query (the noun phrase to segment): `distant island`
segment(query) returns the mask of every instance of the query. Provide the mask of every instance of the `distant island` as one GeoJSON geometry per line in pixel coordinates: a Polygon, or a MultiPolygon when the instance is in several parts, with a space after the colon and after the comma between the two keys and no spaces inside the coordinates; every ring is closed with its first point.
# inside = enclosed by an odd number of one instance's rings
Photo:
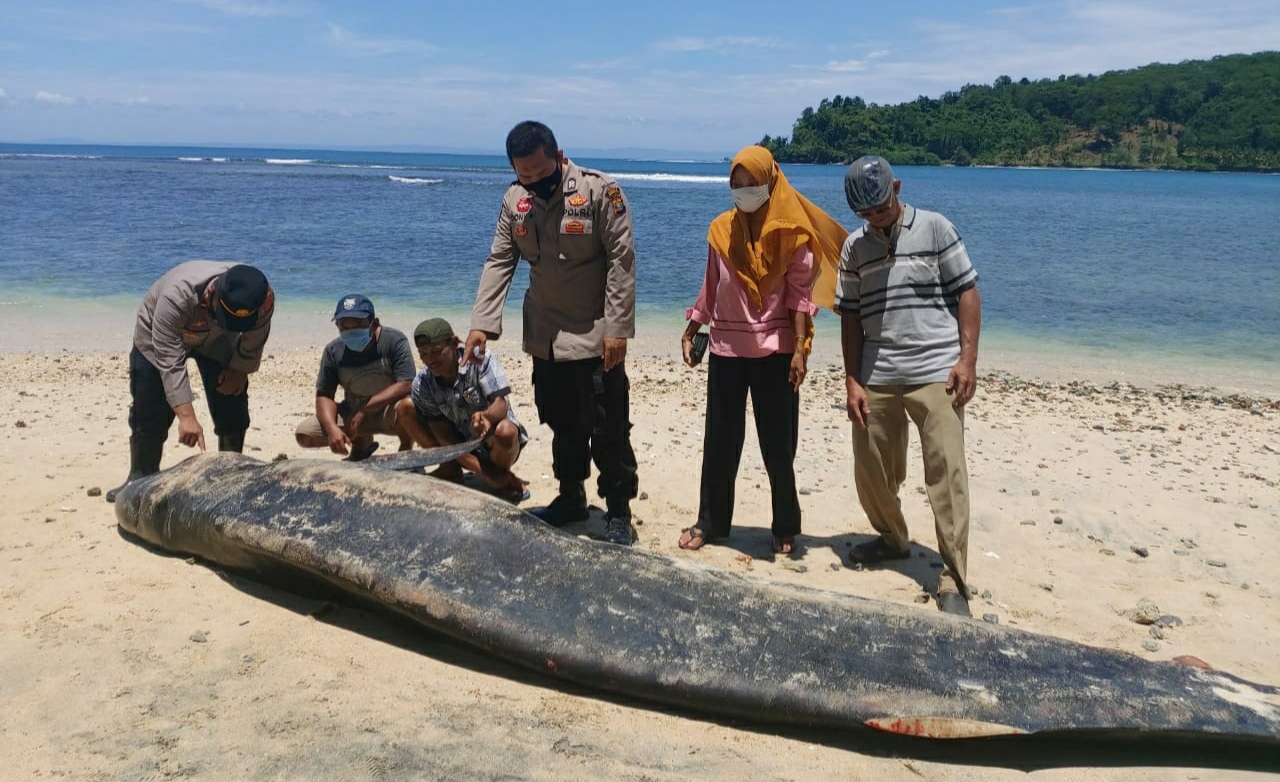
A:
{"type": "Polygon", "coordinates": [[[913,101],[892,106],[865,103],[861,98],[837,95],[803,111],[789,138],[765,136],[760,142],[781,162],[845,163],[865,154],[879,154],[900,165],[969,165],[1277,172],[1280,162],[1280,51],[1153,65],[1128,70],[1034,81],[1001,76],[991,85],[968,85],[935,99],[922,96],[913,101]]]}

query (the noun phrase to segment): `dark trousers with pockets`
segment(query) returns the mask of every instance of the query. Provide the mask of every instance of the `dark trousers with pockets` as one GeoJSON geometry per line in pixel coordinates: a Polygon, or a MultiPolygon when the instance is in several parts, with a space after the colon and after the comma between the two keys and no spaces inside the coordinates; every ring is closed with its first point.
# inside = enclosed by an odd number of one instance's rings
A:
{"type": "MultiPolygon", "coordinates": [[[[165,439],[176,415],[166,399],[161,373],[134,347],[130,354],[130,380],[131,404],[129,415],[129,423],[133,437],[165,439]]],[[[216,436],[239,435],[247,431],[250,423],[247,392],[236,395],[225,395],[217,391],[218,379],[224,365],[212,358],[195,353],[194,358],[203,383],[205,394],[214,424],[214,432],[216,436]]]]}
{"type": "Polygon", "coordinates": [[[791,354],[776,353],[762,358],[745,358],[710,355],[708,367],[707,405],[698,525],[709,537],[724,537],[730,533],[735,503],[735,485],[744,441],[747,393],[751,395],[757,434],[772,493],[772,533],[779,537],[797,535],[801,529],[801,514],[795,481],[794,462],[798,444],[799,395],[788,380],[791,354]]]}
{"type": "Polygon", "coordinates": [[[599,495],[609,503],[611,509],[625,504],[636,496],[638,487],[637,462],[630,440],[629,399],[629,383],[623,363],[606,373],[603,369],[603,358],[572,361],[551,361],[534,357],[533,362],[533,380],[536,404],[540,421],[552,429],[553,472],[560,482],[582,482],[590,475],[590,463],[593,459],[599,471],[597,486],[599,495]]]}

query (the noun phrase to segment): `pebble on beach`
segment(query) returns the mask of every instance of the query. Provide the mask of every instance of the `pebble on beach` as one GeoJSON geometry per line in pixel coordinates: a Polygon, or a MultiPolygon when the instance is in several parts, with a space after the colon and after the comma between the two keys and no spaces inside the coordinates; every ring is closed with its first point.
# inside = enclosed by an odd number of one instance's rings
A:
{"type": "Polygon", "coordinates": [[[1148,598],[1142,598],[1135,607],[1126,614],[1129,619],[1137,624],[1146,625],[1152,625],[1156,623],[1162,615],[1159,608],[1156,603],[1148,598]]]}

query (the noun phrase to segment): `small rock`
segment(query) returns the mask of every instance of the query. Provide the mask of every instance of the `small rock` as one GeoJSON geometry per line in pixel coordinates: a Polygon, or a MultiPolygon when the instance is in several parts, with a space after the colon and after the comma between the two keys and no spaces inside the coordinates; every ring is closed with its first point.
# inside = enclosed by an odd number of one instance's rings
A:
{"type": "Polygon", "coordinates": [[[50,516],[45,518],[45,523],[51,523],[56,521],[55,517],[50,516]]]}
{"type": "Polygon", "coordinates": [[[14,424],[14,428],[27,428],[27,423],[22,420],[17,420],[14,424]]]}
{"type": "Polygon", "coordinates": [[[783,568],[798,573],[804,573],[808,571],[808,566],[788,560],[783,560],[781,564],[783,568]]]}
{"type": "Polygon", "coordinates": [[[1234,525],[1236,528],[1241,529],[1247,528],[1248,524],[1240,522],[1235,522],[1234,525]]]}
{"type": "Polygon", "coordinates": [[[1024,520],[1019,523],[1023,526],[1035,526],[1038,524],[1033,520],[1024,520]]]}
{"type": "Polygon", "coordinates": [[[642,501],[648,500],[649,496],[646,492],[641,492],[639,495],[638,499],[642,501]]]}
{"type": "Polygon", "coordinates": [[[1161,616],[1158,606],[1151,600],[1147,598],[1143,598],[1138,602],[1137,606],[1126,614],[1129,619],[1137,624],[1146,625],[1152,625],[1156,623],[1161,616]]]}
{"type": "Polygon", "coordinates": [[[1157,624],[1163,627],[1172,627],[1181,626],[1183,623],[1179,616],[1169,614],[1167,615],[1161,615],[1157,620],[1157,624]]]}
{"type": "Polygon", "coordinates": [[[1164,639],[1164,634],[1163,629],[1157,624],[1150,626],[1149,633],[1153,638],[1158,639],[1164,639]]]}
{"type": "Polygon", "coordinates": [[[931,600],[931,596],[927,593],[920,593],[915,598],[915,602],[922,604],[927,603],[931,600]]]}
{"type": "Polygon", "coordinates": [[[1215,559],[1209,559],[1206,564],[1212,567],[1225,568],[1228,564],[1224,561],[1215,559]]]}
{"type": "Polygon", "coordinates": [[[1221,498],[1216,496],[1210,495],[1205,498],[1207,502],[1213,503],[1220,504],[1225,501],[1221,498]]]}
{"type": "Polygon", "coordinates": [[[272,462],[279,462],[283,461],[288,460],[288,455],[284,453],[279,453],[273,458],[272,462]]]}
{"type": "Polygon", "coordinates": [[[253,655],[244,655],[241,660],[246,663],[252,663],[255,659],[253,655]]]}
{"type": "Polygon", "coordinates": [[[1159,642],[1153,639],[1149,639],[1143,642],[1143,646],[1147,651],[1154,652],[1159,650],[1160,646],[1159,642]]]}
{"type": "Polygon", "coordinates": [[[101,495],[102,491],[100,487],[95,486],[88,489],[87,492],[87,496],[92,497],[97,497],[101,495]]]}
{"type": "Polygon", "coordinates": [[[812,490],[807,487],[802,487],[798,489],[798,494],[807,496],[811,494],[812,490]]]}
{"type": "Polygon", "coordinates": [[[1115,552],[1108,548],[1102,548],[1099,553],[1106,556],[1115,556],[1115,552]]]}
{"type": "Polygon", "coordinates": [[[992,592],[988,589],[984,589],[981,594],[981,597],[986,600],[990,600],[992,597],[992,592]]]}
{"type": "Polygon", "coordinates": [[[1058,525],[1062,525],[1064,523],[1064,519],[1060,516],[1054,516],[1052,520],[1054,524],[1058,525]]]}
{"type": "Polygon", "coordinates": [[[1053,592],[1054,588],[1052,584],[1047,582],[1041,582],[1039,585],[1040,588],[1048,592],[1053,592]]]}
{"type": "Polygon", "coordinates": [[[983,614],[982,620],[987,623],[994,624],[999,624],[999,618],[997,614],[991,613],[983,614]]]}
{"type": "Polygon", "coordinates": [[[199,643],[205,643],[207,639],[205,633],[198,631],[191,634],[190,639],[192,642],[199,643]]]}
{"type": "Polygon", "coordinates": [[[1145,547],[1138,546],[1134,545],[1136,546],[1131,546],[1131,552],[1135,554],[1141,558],[1147,558],[1149,555],[1149,550],[1145,547]]]}
{"type": "Polygon", "coordinates": [[[1037,489],[1032,489],[1031,491],[1031,495],[1034,496],[1039,496],[1041,492],[1037,489]]]}
{"type": "Polygon", "coordinates": [[[1191,553],[1189,551],[1182,549],[1175,549],[1172,553],[1176,556],[1187,556],[1191,553]]]}
{"type": "Polygon", "coordinates": [[[1041,462],[1037,465],[1039,469],[1046,469],[1050,466],[1047,463],[1041,462]]]}

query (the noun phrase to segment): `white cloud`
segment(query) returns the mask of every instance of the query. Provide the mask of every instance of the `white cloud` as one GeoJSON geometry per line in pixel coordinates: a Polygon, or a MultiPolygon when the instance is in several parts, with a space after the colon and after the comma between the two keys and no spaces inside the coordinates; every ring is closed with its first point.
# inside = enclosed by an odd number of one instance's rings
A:
{"type": "Polygon", "coordinates": [[[35,101],[52,105],[72,105],[76,103],[76,99],[72,97],[67,96],[57,93],[53,93],[41,90],[36,93],[35,97],[35,101]]]}
{"type": "Polygon", "coordinates": [[[178,0],[186,4],[197,5],[229,15],[257,17],[296,16],[304,14],[308,8],[304,3],[285,0],[178,0]]]}
{"type": "Polygon", "coordinates": [[[7,99],[7,95],[6,91],[2,88],[0,88],[0,103],[4,103],[7,99]]]}
{"type": "Polygon", "coordinates": [[[655,46],[658,50],[669,52],[727,51],[733,49],[760,48],[772,48],[780,45],[775,41],[764,37],[723,36],[712,38],[684,37],[673,38],[658,42],[655,46]]]}
{"type": "Polygon", "coordinates": [[[851,72],[864,71],[876,60],[889,54],[888,50],[881,50],[870,53],[863,59],[836,60],[828,61],[825,67],[827,71],[836,72],[851,72]]]}
{"type": "Polygon", "coordinates": [[[378,56],[396,54],[433,51],[437,47],[420,41],[405,39],[367,37],[349,31],[333,23],[328,23],[330,38],[335,44],[350,54],[358,56],[378,56]]]}

